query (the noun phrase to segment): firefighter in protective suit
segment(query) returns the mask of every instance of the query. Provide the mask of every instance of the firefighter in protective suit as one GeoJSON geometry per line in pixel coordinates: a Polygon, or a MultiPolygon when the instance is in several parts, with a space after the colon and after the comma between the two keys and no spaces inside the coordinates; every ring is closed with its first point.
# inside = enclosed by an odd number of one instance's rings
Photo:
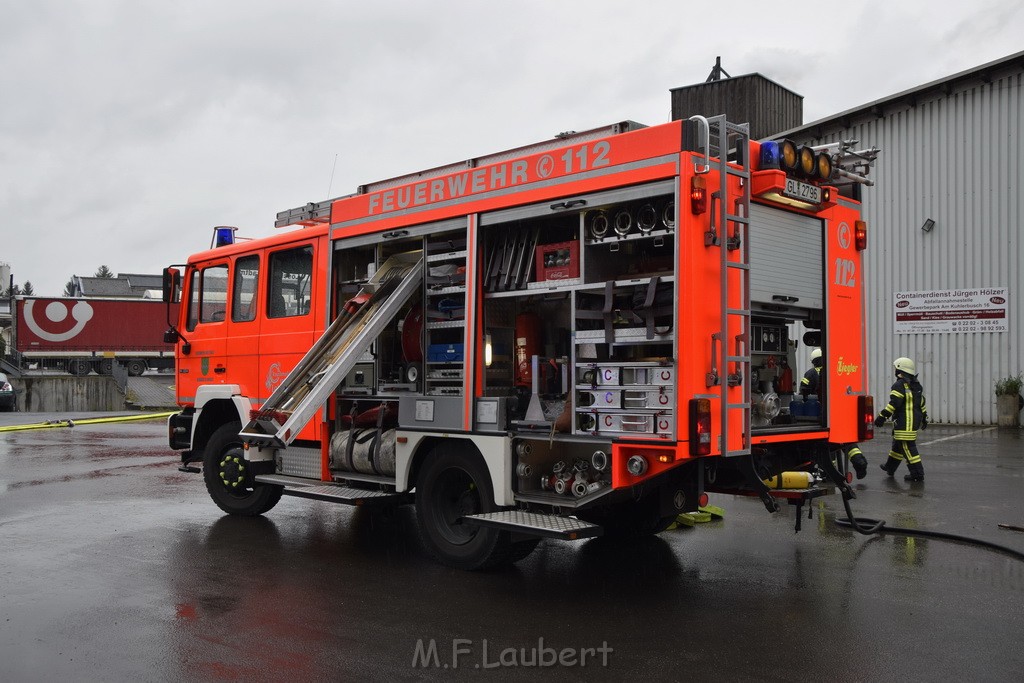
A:
{"type": "Polygon", "coordinates": [[[926,401],[922,386],[917,378],[916,366],[912,358],[900,357],[893,362],[896,378],[891,388],[888,403],[875,419],[875,425],[880,427],[890,418],[894,424],[892,445],[887,461],[880,466],[890,477],[894,475],[901,462],[905,459],[910,472],[903,478],[907,481],[918,482],[924,481],[924,472],[916,442],[918,429],[926,429],[928,424],[926,401]]]}
{"type": "MultiPolygon", "coordinates": [[[[820,390],[823,386],[821,371],[823,364],[821,348],[815,348],[811,354],[812,367],[806,372],[801,380],[800,393],[805,399],[812,394],[820,396],[820,390]]],[[[867,460],[857,443],[843,445],[843,449],[850,461],[856,473],[857,479],[863,479],[867,473],[867,460]]]]}

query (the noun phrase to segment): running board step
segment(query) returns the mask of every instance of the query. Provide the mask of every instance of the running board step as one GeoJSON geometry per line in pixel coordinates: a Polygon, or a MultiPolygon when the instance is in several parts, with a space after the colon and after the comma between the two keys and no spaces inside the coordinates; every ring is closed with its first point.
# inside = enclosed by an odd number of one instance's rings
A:
{"type": "MultiPolygon", "coordinates": [[[[413,501],[412,494],[363,489],[334,484],[322,483],[323,482],[297,483],[292,481],[287,483],[282,492],[285,495],[358,506],[397,504],[407,503],[413,501]]],[[[257,483],[282,485],[282,480],[291,478],[274,475],[260,475],[255,478],[257,483]]]]}
{"type": "Polygon", "coordinates": [[[503,510],[494,512],[466,516],[462,518],[462,523],[494,527],[541,537],[546,537],[567,540],[574,540],[598,536],[603,533],[602,527],[571,517],[566,517],[515,510],[503,510]]]}

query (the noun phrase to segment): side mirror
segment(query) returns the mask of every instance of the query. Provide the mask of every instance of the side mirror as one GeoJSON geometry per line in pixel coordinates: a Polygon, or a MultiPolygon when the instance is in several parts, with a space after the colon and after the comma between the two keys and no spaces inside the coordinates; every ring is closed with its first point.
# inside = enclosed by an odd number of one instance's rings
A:
{"type": "Polygon", "coordinates": [[[181,289],[181,273],[175,268],[166,268],[163,270],[162,289],[162,300],[166,303],[178,303],[180,299],[181,289]]]}

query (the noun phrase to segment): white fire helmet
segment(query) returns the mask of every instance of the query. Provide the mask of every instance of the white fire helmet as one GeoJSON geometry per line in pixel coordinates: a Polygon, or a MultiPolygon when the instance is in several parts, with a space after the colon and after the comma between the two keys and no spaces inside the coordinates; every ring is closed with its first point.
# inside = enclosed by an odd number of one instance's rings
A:
{"type": "Polygon", "coordinates": [[[821,357],[822,353],[820,348],[815,348],[811,353],[810,359],[812,360],[812,361],[821,357]]]}
{"type": "Polygon", "coordinates": [[[893,366],[897,372],[899,372],[910,375],[916,376],[916,365],[912,359],[905,357],[901,357],[893,361],[893,366]]]}

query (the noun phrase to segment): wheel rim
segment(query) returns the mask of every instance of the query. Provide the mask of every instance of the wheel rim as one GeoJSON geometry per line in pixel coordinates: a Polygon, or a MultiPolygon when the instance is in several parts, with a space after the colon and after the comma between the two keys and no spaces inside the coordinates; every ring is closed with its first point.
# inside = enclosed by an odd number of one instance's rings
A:
{"type": "Polygon", "coordinates": [[[218,480],[225,491],[230,495],[237,498],[245,498],[252,490],[245,487],[246,475],[246,469],[244,457],[239,447],[225,449],[218,460],[217,473],[218,480]]]}
{"type": "Polygon", "coordinates": [[[459,522],[462,517],[478,513],[482,511],[479,493],[470,474],[461,468],[448,468],[439,474],[435,483],[433,514],[434,526],[445,541],[455,545],[462,545],[472,540],[476,534],[476,528],[459,522]]]}

